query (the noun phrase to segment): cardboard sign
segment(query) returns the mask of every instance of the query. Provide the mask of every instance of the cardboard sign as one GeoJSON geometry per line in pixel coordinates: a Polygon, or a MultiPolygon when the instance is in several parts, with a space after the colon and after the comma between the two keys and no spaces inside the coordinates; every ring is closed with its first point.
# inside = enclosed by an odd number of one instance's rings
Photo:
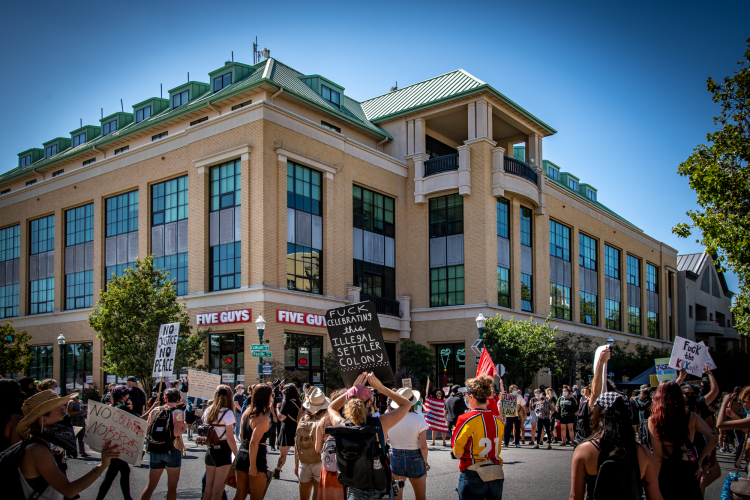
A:
{"type": "Polygon", "coordinates": [[[650,386],[653,387],[657,387],[659,384],[660,383],[656,374],[651,374],[650,377],[650,386]]]}
{"type": "Polygon", "coordinates": [[[120,459],[134,466],[141,464],[143,446],[148,425],[147,421],[114,407],[89,400],[84,441],[90,448],[96,451],[101,451],[105,443],[109,442],[120,446],[120,459]]]}
{"type": "MultiPolygon", "coordinates": [[[[605,349],[610,345],[606,344],[598,347],[595,351],[593,366],[594,370],[598,364],[600,356],[605,349]]],[[[601,387],[606,387],[606,381],[608,378],[607,365],[603,366],[602,381],[603,386],[601,387]]]]}
{"type": "Polygon", "coordinates": [[[153,378],[171,377],[174,371],[174,362],[176,353],[177,343],[179,335],[180,323],[172,323],[168,324],[161,324],[159,332],[159,336],[156,349],[156,353],[152,373],[153,378]]]}
{"type": "Polygon", "coordinates": [[[221,375],[194,370],[188,370],[188,397],[200,397],[207,400],[212,399],[217,388],[221,383],[221,375]]]}
{"type": "Polygon", "coordinates": [[[706,363],[706,356],[709,348],[702,343],[697,343],[678,336],[675,339],[672,353],[670,358],[669,367],[673,368],[680,372],[683,368],[690,374],[700,377],[703,373],[703,368],[706,363]]]}
{"type": "MultiPolygon", "coordinates": [[[[706,354],[706,363],[709,367],[710,370],[714,371],[717,367],[710,354],[710,352],[707,347],[706,354]]],[[[704,345],[705,345],[703,341],[699,342],[704,345]]]]}
{"type": "Polygon", "coordinates": [[[342,378],[346,387],[351,387],[358,376],[365,371],[372,372],[383,383],[394,382],[394,376],[386,350],[375,305],[371,302],[362,302],[328,310],[325,315],[327,328],[332,345],[334,354],[338,363],[342,378]]]}
{"type": "Polygon", "coordinates": [[[412,379],[410,378],[406,378],[402,379],[402,387],[412,389],[412,379]]]}
{"type": "Polygon", "coordinates": [[[675,379],[677,375],[676,370],[669,368],[670,358],[655,358],[656,374],[658,382],[664,382],[675,379]]]}
{"type": "Polygon", "coordinates": [[[501,404],[501,416],[510,417],[516,416],[517,410],[517,396],[513,394],[502,394],[500,402],[501,404]]]}

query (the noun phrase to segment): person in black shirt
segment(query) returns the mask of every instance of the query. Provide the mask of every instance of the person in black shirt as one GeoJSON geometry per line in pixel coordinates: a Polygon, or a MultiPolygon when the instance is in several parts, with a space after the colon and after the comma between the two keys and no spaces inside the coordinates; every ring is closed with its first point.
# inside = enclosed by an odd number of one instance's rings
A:
{"type": "MultiPolygon", "coordinates": [[[[120,486],[124,500],[130,500],[130,474],[131,470],[128,463],[118,458],[112,458],[97,495],[97,500],[104,500],[118,472],[120,473],[120,486]]],[[[111,406],[122,412],[138,416],[125,403],[131,390],[129,387],[119,385],[115,387],[111,390],[112,400],[111,406]]]]}
{"type": "Polygon", "coordinates": [[[279,450],[279,457],[274,474],[274,479],[280,479],[280,473],[286,461],[287,454],[289,450],[294,444],[297,426],[300,416],[300,411],[302,403],[300,399],[298,390],[294,384],[286,384],[282,391],[283,399],[278,408],[277,415],[281,423],[278,440],[279,450]]]}
{"type": "Polygon", "coordinates": [[[562,396],[557,400],[557,410],[560,415],[561,433],[561,446],[565,446],[572,443],[574,439],[574,433],[576,416],[578,409],[578,402],[570,393],[569,387],[566,384],[563,388],[562,396]]]}
{"type": "Polygon", "coordinates": [[[235,413],[237,424],[235,427],[235,436],[239,441],[240,425],[242,414],[242,409],[245,402],[246,397],[244,393],[244,385],[240,384],[235,387],[235,394],[233,397],[233,401],[235,413]]]}
{"type": "Polygon", "coordinates": [[[446,419],[450,433],[452,434],[459,417],[466,412],[468,408],[463,397],[462,393],[459,393],[460,385],[453,385],[451,388],[451,394],[448,398],[445,403],[446,419]]]}
{"type": "Polygon", "coordinates": [[[137,379],[133,376],[129,376],[126,380],[127,387],[130,389],[130,398],[132,402],[133,410],[134,414],[141,416],[146,410],[146,403],[147,401],[145,393],[137,386],[137,379]]]}
{"type": "Polygon", "coordinates": [[[650,448],[650,436],[648,430],[648,420],[651,414],[651,406],[653,402],[651,396],[651,391],[648,385],[645,384],[640,387],[640,391],[639,395],[631,400],[635,411],[637,413],[639,425],[638,432],[640,436],[640,442],[650,448]]]}

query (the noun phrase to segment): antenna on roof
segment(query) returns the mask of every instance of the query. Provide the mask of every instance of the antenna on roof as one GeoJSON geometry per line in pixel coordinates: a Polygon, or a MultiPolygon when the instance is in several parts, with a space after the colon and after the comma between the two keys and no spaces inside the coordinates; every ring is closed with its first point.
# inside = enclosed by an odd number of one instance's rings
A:
{"type": "Polygon", "coordinates": [[[101,118],[103,118],[103,108],[101,108],[101,118]]]}
{"type": "Polygon", "coordinates": [[[163,84],[160,83],[160,98],[163,98],[163,84]]]}
{"type": "Polygon", "coordinates": [[[394,91],[398,90],[397,81],[395,82],[395,86],[393,86],[390,88],[390,92],[394,92],[394,91]]]}
{"type": "Polygon", "coordinates": [[[121,98],[121,112],[124,112],[123,100],[121,98]]]}
{"type": "Polygon", "coordinates": [[[257,47],[258,47],[257,40],[257,35],[254,43],[253,44],[253,64],[257,64],[258,62],[258,54],[257,47]]]}
{"type": "Polygon", "coordinates": [[[189,82],[190,81],[189,72],[187,74],[187,81],[189,82]]]}
{"type": "Polygon", "coordinates": [[[233,54],[233,50],[231,53],[232,56],[231,57],[232,62],[234,62],[233,54]]]}
{"type": "Polygon", "coordinates": [[[82,127],[82,117],[80,120],[80,127],[82,127]]]}

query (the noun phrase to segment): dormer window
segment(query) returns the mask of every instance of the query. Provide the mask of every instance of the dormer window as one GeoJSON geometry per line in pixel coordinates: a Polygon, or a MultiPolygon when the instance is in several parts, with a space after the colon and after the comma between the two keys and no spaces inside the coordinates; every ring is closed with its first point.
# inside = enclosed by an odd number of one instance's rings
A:
{"type": "Polygon", "coordinates": [[[173,95],[172,100],[173,109],[178,107],[188,102],[189,90],[184,91],[177,94],[173,95]]]}
{"type": "Polygon", "coordinates": [[[102,128],[102,136],[105,136],[113,132],[117,129],[117,121],[116,119],[104,124],[102,128]]]}
{"type": "Polygon", "coordinates": [[[596,192],[590,189],[587,189],[587,196],[590,200],[595,201],[596,201],[596,192]]]}
{"type": "Polygon", "coordinates": [[[85,132],[84,132],[73,137],[73,147],[76,147],[86,142],[86,136],[85,132]]]}
{"type": "Polygon", "coordinates": [[[25,156],[20,158],[20,167],[24,167],[30,164],[31,164],[31,155],[27,155],[25,156]]]}
{"type": "Polygon", "coordinates": [[[213,92],[217,92],[228,86],[232,83],[232,74],[233,73],[229,72],[225,74],[214,78],[213,83],[213,92]]]}
{"type": "Polygon", "coordinates": [[[137,123],[146,119],[150,117],[151,115],[151,106],[147,106],[143,108],[136,111],[136,123],[137,123]]]}
{"type": "Polygon", "coordinates": [[[569,179],[569,185],[570,189],[575,190],[573,191],[578,191],[579,187],[578,181],[577,181],[573,179],[569,179]]]}
{"type": "Polygon", "coordinates": [[[321,85],[321,92],[323,99],[327,101],[338,108],[340,108],[340,93],[324,85],[321,85]]]}
{"type": "Polygon", "coordinates": [[[48,158],[57,154],[57,144],[52,144],[54,145],[47,146],[45,149],[45,158],[48,158]]]}
{"type": "Polygon", "coordinates": [[[552,167],[548,167],[548,171],[549,175],[552,179],[559,180],[559,171],[556,169],[552,167]]]}

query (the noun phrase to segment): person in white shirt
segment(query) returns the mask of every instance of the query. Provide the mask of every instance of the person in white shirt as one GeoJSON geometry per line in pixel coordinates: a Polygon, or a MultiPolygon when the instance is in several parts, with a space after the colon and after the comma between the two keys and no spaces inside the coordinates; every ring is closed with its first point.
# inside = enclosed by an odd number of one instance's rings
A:
{"type": "MultiPolygon", "coordinates": [[[[428,451],[426,433],[429,428],[423,413],[417,413],[415,406],[420,397],[420,393],[409,388],[401,388],[396,392],[408,399],[411,406],[405,417],[388,431],[388,439],[390,443],[390,461],[392,474],[396,480],[408,479],[414,490],[416,500],[426,500],[426,475],[429,468],[427,461],[428,451]]],[[[396,500],[401,500],[404,488],[400,488],[396,500]]],[[[398,404],[391,402],[391,408],[397,408],[398,404]]]]}
{"type": "Polygon", "coordinates": [[[202,421],[215,427],[215,431],[220,439],[219,444],[208,448],[205,456],[206,474],[206,484],[202,500],[221,500],[224,489],[224,484],[229,468],[232,463],[232,453],[236,456],[238,452],[237,444],[233,436],[233,430],[236,423],[235,415],[233,408],[232,389],[226,385],[219,385],[216,390],[211,405],[203,412],[202,421]]]}

